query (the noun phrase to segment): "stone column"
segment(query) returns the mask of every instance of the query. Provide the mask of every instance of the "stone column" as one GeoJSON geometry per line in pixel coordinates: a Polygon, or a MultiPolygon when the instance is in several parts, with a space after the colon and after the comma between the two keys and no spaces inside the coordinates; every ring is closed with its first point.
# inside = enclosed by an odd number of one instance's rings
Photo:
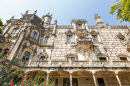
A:
{"type": "Polygon", "coordinates": [[[19,46],[21,42],[24,37],[24,32],[21,32],[20,36],[19,36],[17,41],[16,42],[16,43],[13,48],[8,58],[10,60],[12,60],[19,46]]]}
{"type": "Polygon", "coordinates": [[[46,84],[47,85],[49,81],[49,76],[50,72],[47,72],[46,84]]]}
{"type": "Polygon", "coordinates": [[[92,72],[93,77],[95,86],[97,86],[95,75],[95,72],[92,72]]]}
{"type": "Polygon", "coordinates": [[[116,77],[119,84],[119,86],[121,86],[121,84],[120,80],[118,76],[118,72],[115,72],[116,77]]]}
{"type": "Polygon", "coordinates": [[[70,86],[72,86],[72,73],[70,73],[70,86]]]}

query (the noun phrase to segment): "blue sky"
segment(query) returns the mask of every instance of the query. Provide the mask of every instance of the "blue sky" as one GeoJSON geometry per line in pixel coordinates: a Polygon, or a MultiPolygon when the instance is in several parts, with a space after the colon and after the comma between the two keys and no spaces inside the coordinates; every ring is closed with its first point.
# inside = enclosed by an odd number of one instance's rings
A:
{"type": "Polygon", "coordinates": [[[124,22],[120,23],[120,20],[117,20],[116,17],[116,12],[114,15],[108,14],[110,10],[110,8],[113,4],[117,4],[115,2],[115,0],[0,0],[1,9],[0,10],[0,19],[1,17],[4,23],[13,16],[14,16],[14,14],[16,19],[21,18],[21,13],[23,13],[24,14],[26,10],[29,10],[29,14],[34,13],[35,10],[37,10],[37,15],[41,18],[43,18],[41,17],[49,12],[53,15],[52,19],[52,23],[54,23],[54,20],[57,19],[58,26],[59,25],[70,25],[72,19],[86,19],[88,23],[88,25],[95,25],[96,23],[95,18],[94,20],[94,15],[97,14],[101,16],[105,24],[108,23],[110,25],[130,25],[130,23],[126,22],[124,22]]]}

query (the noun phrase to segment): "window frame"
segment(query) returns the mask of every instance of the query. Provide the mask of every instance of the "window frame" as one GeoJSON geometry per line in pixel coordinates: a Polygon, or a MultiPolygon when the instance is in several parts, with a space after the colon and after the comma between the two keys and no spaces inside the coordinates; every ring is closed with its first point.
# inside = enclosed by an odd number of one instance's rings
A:
{"type": "Polygon", "coordinates": [[[37,39],[38,33],[35,31],[33,31],[31,36],[33,39],[37,39]]]}
{"type": "Polygon", "coordinates": [[[40,58],[39,59],[40,61],[45,61],[46,60],[46,57],[44,55],[40,56],[40,58]],[[44,57],[44,59],[42,57],[44,57]],[[42,58],[42,59],[41,59],[42,58]]]}
{"type": "Polygon", "coordinates": [[[23,56],[22,61],[29,61],[29,59],[31,55],[32,54],[30,52],[26,51],[25,51],[23,56]],[[29,54],[30,54],[29,56],[25,55],[26,52],[29,54]]]}
{"type": "Polygon", "coordinates": [[[95,34],[96,35],[92,35],[93,42],[98,42],[98,36],[95,34]]]}
{"type": "Polygon", "coordinates": [[[82,24],[78,24],[77,27],[79,29],[83,28],[82,27],[82,24]]]}
{"type": "Polygon", "coordinates": [[[18,32],[19,28],[17,27],[18,28],[14,28],[12,32],[12,34],[16,34],[18,32]]]}
{"type": "Polygon", "coordinates": [[[46,36],[44,42],[44,43],[48,43],[49,41],[49,36],[46,36]]]}
{"type": "Polygon", "coordinates": [[[72,42],[72,37],[74,36],[70,35],[67,35],[67,42],[72,42]]]}

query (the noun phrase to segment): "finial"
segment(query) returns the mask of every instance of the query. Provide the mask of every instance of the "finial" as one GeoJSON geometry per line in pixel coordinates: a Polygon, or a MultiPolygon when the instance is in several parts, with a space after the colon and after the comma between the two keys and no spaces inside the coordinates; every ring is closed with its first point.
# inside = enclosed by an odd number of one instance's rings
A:
{"type": "Polygon", "coordinates": [[[48,16],[50,13],[51,12],[48,12],[48,16]]]}
{"type": "Polygon", "coordinates": [[[21,12],[22,18],[24,16],[21,12]]]}
{"type": "Polygon", "coordinates": [[[14,19],[14,15],[13,17],[10,18],[13,19],[14,19]]]}
{"type": "Polygon", "coordinates": [[[34,14],[38,13],[37,12],[37,11],[38,10],[34,11],[34,14]]]}
{"type": "Polygon", "coordinates": [[[27,14],[29,10],[28,10],[24,13],[27,14]]]}
{"type": "Polygon", "coordinates": [[[57,24],[57,18],[54,22],[54,24],[57,24]]]}

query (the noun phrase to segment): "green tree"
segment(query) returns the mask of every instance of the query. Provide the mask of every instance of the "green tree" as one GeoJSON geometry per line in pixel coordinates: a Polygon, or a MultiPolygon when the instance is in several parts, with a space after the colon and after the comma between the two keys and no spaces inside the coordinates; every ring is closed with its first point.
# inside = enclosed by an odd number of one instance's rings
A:
{"type": "Polygon", "coordinates": [[[1,28],[3,25],[2,19],[0,17],[0,33],[2,33],[2,29],[1,28]]]}
{"type": "Polygon", "coordinates": [[[115,5],[112,5],[111,8],[111,12],[110,10],[109,14],[115,14],[113,13],[117,11],[117,20],[120,19],[122,19],[121,22],[123,21],[127,21],[130,22],[130,0],[116,0],[116,2],[119,2],[115,5]]]}

